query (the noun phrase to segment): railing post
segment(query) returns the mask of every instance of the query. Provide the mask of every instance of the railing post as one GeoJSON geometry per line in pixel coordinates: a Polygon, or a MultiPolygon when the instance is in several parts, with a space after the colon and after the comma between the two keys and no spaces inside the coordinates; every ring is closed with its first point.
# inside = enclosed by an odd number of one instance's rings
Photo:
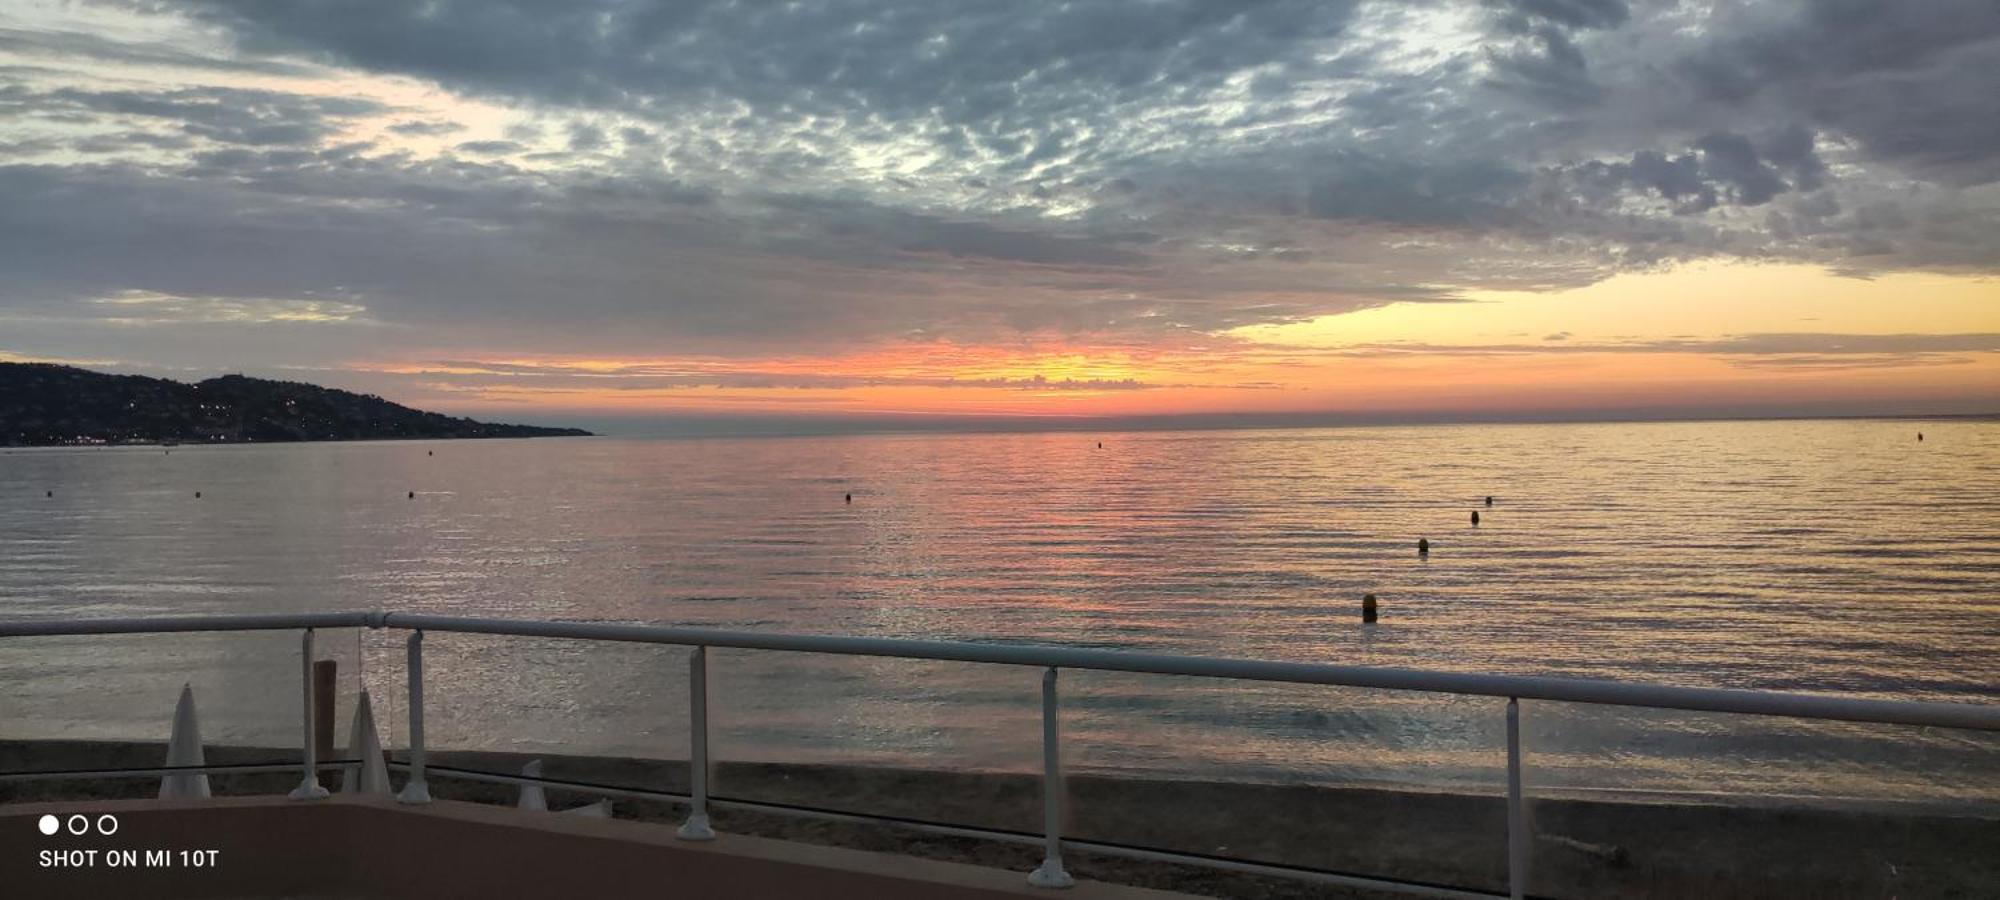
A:
{"type": "Polygon", "coordinates": [[[689,661],[690,709],[690,754],[689,769],[691,806],[689,816],[676,833],[682,839],[699,841],[712,840],[715,836],[710,824],[707,806],[708,796],[708,767],[706,660],[706,647],[698,645],[693,648],[689,661]]]}
{"type": "Polygon", "coordinates": [[[313,669],[314,665],[314,628],[303,629],[302,644],[302,746],[303,764],[302,782],[287,796],[294,800],[322,799],[329,796],[329,791],[317,782],[317,757],[315,745],[315,699],[313,669]]]}
{"type": "Polygon", "coordinates": [[[424,700],[422,651],[423,631],[415,630],[407,638],[407,673],[410,751],[409,779],[397,797],[399,802],[407,804],[424,804],[432,802],[426,779],[426,750],[424,726],[424,700]]]}
{"type": "Polygon", "coordinates": [[[1529,872],[1529,837],[1525,814],[1522,779],[1519,714],[1518,698],[1509,698],[1506,710],[1508,807],[1508,861],[1509,895],[1512,900],[1522,900],[1526,895],[1529,872]]]}
{"type": "Polygon", "coordinates": [[[1047,888],[1065,888],[1074,885],[1074,879],[1065,871],[1061,855],[1061,830],[1064,788],[1062,775],[1059,730],[1059,709],[1057,687],[1058,669],[1052,666],[1045,669],[1042,682],[1044,789],[1044,827],[1045,857],[1040,866],[1029,875],[1030,885],[1047,888]]]}

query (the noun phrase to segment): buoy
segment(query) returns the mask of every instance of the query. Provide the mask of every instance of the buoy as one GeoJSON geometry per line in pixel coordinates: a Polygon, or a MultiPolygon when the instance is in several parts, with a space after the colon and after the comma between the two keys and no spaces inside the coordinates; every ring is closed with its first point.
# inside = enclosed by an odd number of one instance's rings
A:
{"type": "Polygon", "coordinates": [[[1480,524],[1480,513],[1476,510],[1471,512],[1470,520],[1472,525],[1476,527],[1480,524]]]}
{"type": "Polygon", "coordinates": [[[1489,495],[1490,496],[1486,496],[1484,500],[1485,506],[1490,507],[1493,505],[1494,501],[1493,497],[1489,495]]]}
{"type": "Polygon", "coordinates": [[[409,491],[407,495],[409,499],[414,499],[414,491],[409,491]]]}
{"type": "Polygon", "coordinates": [[[1924,439],[1923,433],[1919,432],[1916,439],[1921,443],[1924,439]]]}
{"type": "Polygon", "coordinates": [[[848,504],[852,504],[852,496],[851,492],[845,494],[844,502],[848,504]]]}
{"type": "Polygon", "coordinates": [[[427,449],[427,456],[434,456],[434,451],[428,451],[427,449]]]}
{"type": "Polygon", "coordinates": [[[1103,445],[1101,441],[1098,441],[1096,447],[1097,445],[1097,449],[1102,449],[1103,445]]]}
{"type": "Polygon", "coordinates": [[[1362,608],[1362,619],[1365,624],[1372,624],[1377,622],[1378,612],[1376,595],[1372,594],[1364,594],[1362,608]]]}
{"type": "Polygon", "coordinates": [[[50,490],[45,492],[45,497],[53,498],[53,492],[54,491],[50,490]]]}
{"type": "Polygon", "coordinates": [[[1418,553],[1421,556],[1427,556],[1430,551],[1430,546],[1427,539],[1420,538],[1417,545],[1418,553]]]}
{"type": "Polygon", "coordinates": [[[196,499],[200,499],[202,496],[202,492],[196,491],[194,495],[196,499]]]}

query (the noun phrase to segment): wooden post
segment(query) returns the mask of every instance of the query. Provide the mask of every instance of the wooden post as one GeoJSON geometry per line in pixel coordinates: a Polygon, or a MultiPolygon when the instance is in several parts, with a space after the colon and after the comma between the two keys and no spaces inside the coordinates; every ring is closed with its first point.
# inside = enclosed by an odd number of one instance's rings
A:
{"type": "Polygon", "coordinates": [[[314,719],[314,742],[317,758],[321,761],[334,760],[335,697],[337,678],[337,661],[333,659],[317,660],[313,663],[314,719]]]}

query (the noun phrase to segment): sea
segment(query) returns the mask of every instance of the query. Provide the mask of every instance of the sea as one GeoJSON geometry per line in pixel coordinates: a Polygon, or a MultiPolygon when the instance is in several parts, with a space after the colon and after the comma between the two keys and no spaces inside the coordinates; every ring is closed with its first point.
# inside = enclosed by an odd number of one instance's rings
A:
{"type": "MultiPolygon", "coordinates": [[[[1076,647],[1984,704],[2000,704],[2000,421],[1898,419],[1361,427],[1310,429],[362,442],[282,445],[45,448],[0,450],[0,619],[375,610],[1076,647]],[[1379,622],[1361,622],[1362,595],[1378,597],[1379,622]]],[[[1505,783],[1504,699],[1080,671],[1060,674],[1064,764],[1073,773],[1492,792],[1505,783]]],[[[1522,739],[1530,791],[1783,802],[1944,805],[2000,803],[2000,740],[1987,733],[1522,701],[1522,739]]],[[[1040,767],[1040,670],[993,665],[717,649],[709,654],[713,758],[1031,773],[1040,767]]],[[[182,684],[193,686],[207,742],[296,748],[299,738],[299,634],[269,633],[0,638],[0,739],[164,740],[182,684]]],[[[434,633],[425,639],[427,734],[431,748],[685,759],[689,738],[686,648],[434,633]]],[[[367,689],[386,744],[407,745],[403,632],[342,629],[317,633],[318,655],[338,661],[342,741],[357,691],[367,689]]]]}

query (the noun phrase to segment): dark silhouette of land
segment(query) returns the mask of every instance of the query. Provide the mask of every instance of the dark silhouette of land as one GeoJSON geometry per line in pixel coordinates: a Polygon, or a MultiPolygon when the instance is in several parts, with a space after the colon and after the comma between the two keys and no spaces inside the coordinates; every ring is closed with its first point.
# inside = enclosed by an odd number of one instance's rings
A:
{"type": "Polygon", "coordinates": [[[68,366],[34,363],[0,363],[0,445],[25,446],[113,443],[242,443],[417,438],[471,438],[589,436],[581,429],[486,423],[416,410],[373,396],[306,384],[229,375],[190,384],[141,376],[105,374],[68,366]]]}

